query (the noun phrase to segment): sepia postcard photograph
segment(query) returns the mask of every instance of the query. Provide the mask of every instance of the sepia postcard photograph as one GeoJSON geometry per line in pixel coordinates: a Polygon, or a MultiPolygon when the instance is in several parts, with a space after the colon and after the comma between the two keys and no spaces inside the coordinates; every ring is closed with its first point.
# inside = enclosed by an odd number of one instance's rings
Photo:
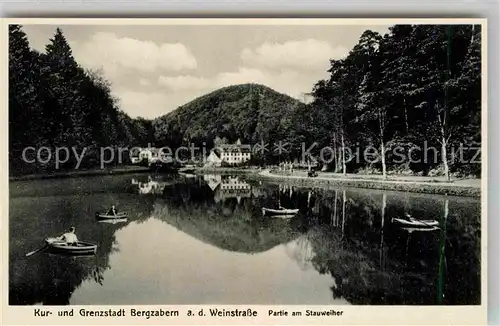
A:
{"type": "MultiPolygon", "coordinates": [[[[437,324],[453,320],[461,324],[485,324],[486,286],[485,144],[486,108],[486,19],[409,20],[357,19],[197,19],[185,20],[15,19],[4,21],[5,89],[6,135],[8,143],[8,191],[3,191],[8,217],[4,223],[4,307],[10,324],[23,323],[10,311],[23,311],[30,323],[72,324],[72,316],[86,324],[111,322],[104,317],[135,317],[129,322],[204,323],[255,323],[350,324],[393,321],[437,324]]],[[[128,324],[127,319],[114,318],[111,323],[128,324]]]]}

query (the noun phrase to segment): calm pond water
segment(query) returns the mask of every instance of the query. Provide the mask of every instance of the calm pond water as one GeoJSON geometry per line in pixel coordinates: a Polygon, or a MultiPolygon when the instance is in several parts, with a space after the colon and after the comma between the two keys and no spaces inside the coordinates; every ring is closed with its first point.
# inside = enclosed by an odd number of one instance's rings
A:
{"type": "Polygon", "coordinates": [[[327,190],[298,188],[280,184],[263,184],[240,177],[223,175],[187,176],[159,176],[135,175],[13,182],[10,186],[10,213],[9,300],[11,305],[188,304],[372,304],[471,305],[480,304],[480,201],[476,199],[354,189],[327,190]],[[60,234],[70,226],[76,226],[78,239],[99,244],[96,255],[89,257],[71,257],[42,252],[26,258],[26,253],[41,247],[44,238],[60,234]],[[406,213],[418,218],[440,220],[442,228],[434,231],[418,231],[395,226],[390,220],[406,213]],[[100,223],[95,220],[94,213],[108,208],[112,203],[128,213],[128,220],[117,223],[100,223]],[[280,204],[288,208],[299,208],[301,212],[291,219],[262,217],[261,207],[275,208],[280,204]]]}

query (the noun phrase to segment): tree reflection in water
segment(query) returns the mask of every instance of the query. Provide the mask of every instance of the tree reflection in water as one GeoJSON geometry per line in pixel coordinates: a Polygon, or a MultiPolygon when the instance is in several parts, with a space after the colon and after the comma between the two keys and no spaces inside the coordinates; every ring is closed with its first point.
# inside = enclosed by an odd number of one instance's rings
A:
{"type": "MultiPolygon", "coordinates": [[[[109,193],[93,193],[87,189],[84,196],[77,194],[66,196],[59,195],[62,191],[53,191],[57,196],[33,197],[34,189],[20,190],[11,200],[10,233],[18,235],[10,239],[9,271],[10,275],[9,304],[40,304],[69,305],[72,293],[88,278],[103,287],[105,271],[109,268],[109,256],[120,251],[114,233],[132,223],[144,223],[151,217],[171,225],[185,233],[210,245],[229,251],[253,254],[262,253],[282,245],[288,258],[296,261],[301,270],[318,272],[332,277],[331,293],[334,299],[342,298],[353,304],[480,304],[480,206],[478,201],[468,199],[348,189],[327,190],[298,188],[285,185],[256,185],[239,177],[213,176],[205,181],[201,178],[149,177],[157,185],[152,193],[139,193],[133,189],[143,181],[123,183],[117,176],[109,193]],[[71,258],[38,253],[28,259],[23,256],[38,245],[40,240],[49,235],[56,234],[69,225],[77,225],[79,238],[100,244],[94,257],[71,258]],[[406,231],[391,224],[392,217],[401,217],[406,213],[418,218],[441,220],[443,228],[432,232],[406,231]],[[110,203],[120,203],[120,210],[130,212],[130,217],[125,223],[101,224],[88,217],[94,215],[96,208],[108,207],[110,203]],[[290,219],[271,218],[261,214],[261,207],[276,207],[278,203],[287,208],[299,208],[300,213],[290,219]],[[446,287],[447,283],[461,286],[446,287]]],[[[48,187],[44,184],[40,184],[41,192],[48,187]]],[[[89,187],[95,189],[95,183],[89,182],[89,187]]]]}
{"type": "MultiPolygon", "coordinates": [[[[67,189],[57,189],[50,191],[60,193],[66,191],[65,195],[50,195],[44,196],[46,185],[45,181],[34,181],[27,184],[17,185],[15,193],[10,199],[10,219],[9,228],[12,235],[10,239],[9,270],[9,305],[28,305],[40,303],[47,305],[68,305],[74,291],[87,279],[92,279],[101,285],[104,281],[104,272],[110,268],[109,261],[110,254],[118,250],[114,234],[118,230],[127,226],[130,222],[111,224],[97,223],[94,212],[117,202],[123,211],[129,212],[132,216],[141,217],[151,211],[151,200],[138,198],[123,190],[128,186],[117,179],[113,179],[112,186],[103,186],[114,191],[104,194],[98,189],[95,181],[84,184],[78,179],[73,181],[63,180],[61,182],[68,185],[67,189]],[[85,257],[74,257],[41,252],[29,257],[25,257],[26,252],[33,250],[32,248],[40,247],[44,238],[59,234],[70,226],[76,226],[78,239],[99,244],[95,256],[85,257]],[[98,193],[91,194],[95,187],[98,193]],[[75,190],[74,184],[79,185],[75,190]]],[[[47,181],[52,185],[54,180],[47,181]]],[[[91,180],[95,178],[84,179],[91,180]]]]}
{"type": "Polygon", "coordinates": [[[480,269],[479,256],[473,255],[478,252],[479,239],[472,240],[479,228],[477,203],[471,207],[457,199],[454,219],[451,223],[448,217],[449,198],[434,200],[432,206],[425,202],[426,198],[414,199],[413,205],[400,204],[397,197],[382,193],[377,201],[375,195],[368,198],[361,193],[349,192],[346,200],[340,199],[346,197],[346,191],[336,191],[332,194],[327,192],[319,193],[315,208],[321,215],[329,217],[329,221],[312,226],[305,234],[314,249],[313,265],[320,273],[329,274],[334,278],[336,285],[331,288],[334,298],[344,297],[353,304],[478,304],[480,296],[479,286],[480,269]],[[431,217],[442,221],[444,227],[437,231],[404,230],[388,223],[392,217],[402,216],[405,211],[412,211],[414,216],[423,211],[429,212],[425,217],[431,217]],[[455,252],[453,259],[456,267],[454,275],[446,274],[444,264],[444,251],[453,248],[453,244],[443,240],[448,234],[450,228],[454,229],[454,241],[458,242],[467,241],[467,245],[462,246],[464,253],[455,252]],[[471,286],[443,288],[444,279],[451,277],[473,281],[471,286]],[[462,259],[463,254],[471,257],[471,261],[462,259]],[[436,204],[441,207],[440,216],[436,208],[436,204]],[[460,273],[466,265],[469,271],[460,273]],[[336,216],[340,210],[341,218],[336,216]],[[449,292],[441,296],[440,292],[449,292]],[[444,302],[443,297],[449,300],[444,302]],[[426,210],[430,205],[432,209],[426,210]]]}

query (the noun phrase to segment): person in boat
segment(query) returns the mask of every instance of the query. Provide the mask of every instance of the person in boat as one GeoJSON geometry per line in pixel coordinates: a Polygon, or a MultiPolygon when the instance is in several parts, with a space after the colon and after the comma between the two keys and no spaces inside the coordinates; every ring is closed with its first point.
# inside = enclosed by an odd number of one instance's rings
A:
{"type": "Polygon", "coordinates": [[[410,214],[406,213],[405,215],[405,219],[410,222],[416,221],[415,220],[410,214]]]}
{"type": "Polygon", "coordinates": [[[108,211],[108,215],[115,215],[115,217],[118,213],[117,209],[116,209],[115,205],[112,205],[111,209],[108,211]]]}
{"type": "Polygon", "coordinates": [[[77,245],[78,241],[78,239],[75,233],[75,227],[71,227],[68,231],[56,239],[63,241],[68,245],[77,245]]]}

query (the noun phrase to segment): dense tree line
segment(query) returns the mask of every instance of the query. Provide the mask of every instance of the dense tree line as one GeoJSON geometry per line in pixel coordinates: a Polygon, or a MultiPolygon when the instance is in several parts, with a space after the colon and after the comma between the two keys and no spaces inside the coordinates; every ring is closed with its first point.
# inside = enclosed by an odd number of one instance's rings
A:
{"type": "MultiPolygon", "coordinates": [[[[361,35],[359,41],[343,59],[330,61],[329,77],[311,86],[312,103],[306,104],[262,85],[248,84],[225,87],[198,98],[155,120],[132,119],[120,110],[118,100],[111,95],[110,85],[99,72],[83,70],[75,60],[62,31],[58,29],[43,53],[30,49],[28,41],[20,26],[12,25],[9,30],[9,72],[10,154],[11,170],[27,171],[27,164],[22,164],[21,151],[27,146],[69,147],[134,146],[152,144],[159,147],[168,146],[173,149],[193,144],[210,150],[215,141],[232,142],[237,140],[254,145],[253,163],[276,163],[282,161],[302,161],[310,157],[303,154],[307,149],[325,168],[342,173],[361,172],[389,174],[394,173],[433,175],[481,175],[478,152],[481,142],[481,27],[470,25],[395,25],[384,35],[368,30],[361,35]],[[267,144],[265,152],[257,145],[267,144]]],[[[86,151],[86,165],[96,164],[98,152],[86,151]]],[[[41,171],[49,166],[30,164],[41,171]]]]}
{"type": "MultiPolygon", "coordinates": [[[[150,121],[143,119],[132,119],[119,109],[118,100],[111,95],[110,84],[104,79],[99,71],[90,71],[83,68],[76,62],[71,49],[62,31],[58,28],[47,44],[44,53],[31,49],[26,35],[20,25],[9,25],[9,162],[11,174],[41,172],[47,172],[54,169],[54,162],[42,163],[26,163],[22,157],[23,149],[29,146],[39,149],[44,146],[53,149],[59,147],[75,148],[80,153],[87,148],[81,167],[96,166],[99,162],[99,148],[109,146],[116,148],[123,146],[143,146],[152,141],[153,132],[150,121]]],[[[69,160],[59,168],[75,167],[75,158],[72,154],[69,160]]],[[[34,151],[29,151],[28,159],[32,160],[35,156],[34,151]]],[[[46,151],[41,155],[44,162],[47,156],[46,151]]]]}

